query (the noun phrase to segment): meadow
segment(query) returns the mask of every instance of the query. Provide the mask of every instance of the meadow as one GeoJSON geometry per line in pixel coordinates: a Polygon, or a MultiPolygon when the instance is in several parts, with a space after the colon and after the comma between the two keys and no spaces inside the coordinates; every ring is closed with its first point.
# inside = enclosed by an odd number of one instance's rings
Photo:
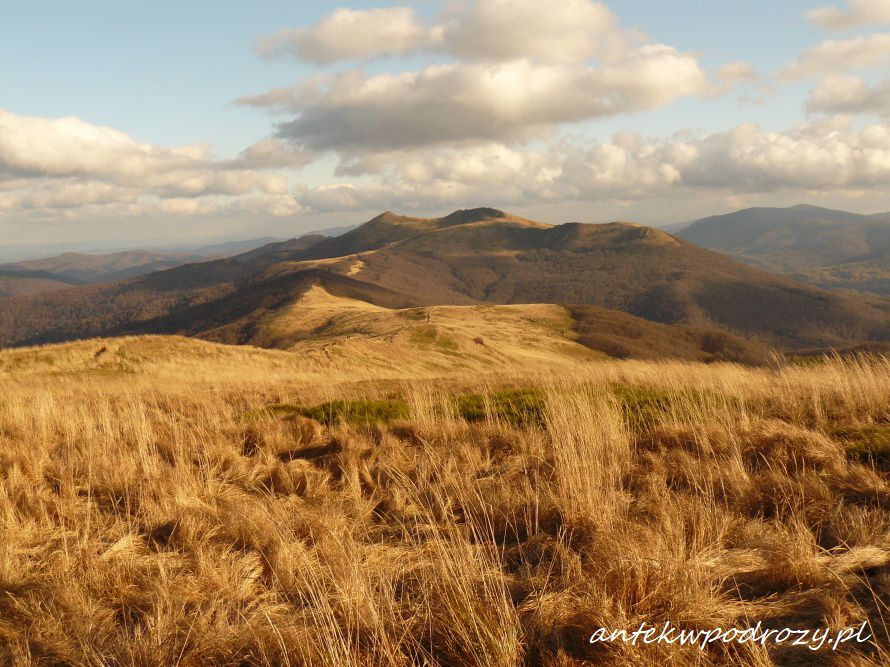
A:
{"type": "Polygon", "coordinates": [[[234,351],[229,358],[216,357],[208,343],[203,355],[158,352],[103,366],[101,348],[85,357],[61,346],[0,353],[0,663],[18,665],[751,665],[884,665],[890,663],[890,360],[880,357],[826,358],[802,365],[780,362],[762,368],[674,361],[599,361],[557,373],[456,374],[444,380],[298,374],[284,352],[234,351]],[[798,646],[718,643],[696,646],[587,642],[598,627],[635,629],[642,622],[693,629],[721,627],[838,628],[866,623],[873,640],[814,651],[798,646]]]}

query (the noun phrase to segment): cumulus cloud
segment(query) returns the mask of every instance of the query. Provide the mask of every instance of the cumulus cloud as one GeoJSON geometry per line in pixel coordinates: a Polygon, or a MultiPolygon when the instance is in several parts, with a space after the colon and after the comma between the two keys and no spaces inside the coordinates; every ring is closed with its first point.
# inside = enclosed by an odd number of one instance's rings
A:
{"type": "Polygon", "coordinates": [[[630,131],[616,134],[611,140],[589,146],[557,144],[544,151],[518,150],[495,144],[466,148],[450,148],[435,152],[408,151],[392,161],[372,185],[335,184],[298,189],[300,203],[313,210],[324,211],[446,207],[472,201],[507,201],[523,205],[547,202],[586,201],[634,201],[705,194],[771,193],[782,191],[830,192],[881,191],[890,177],[890,127],[878,124],[856,131],[846,119],[834,118],[798,126],[783,132],[764,132],[758,125],[746,124],[725,132],[702,136],[683,134],[664,139],[651,139],[630,131]]]}
{"type": "Polygon", "coordinates": [[[430,43],[430,32],[419,23],[414,9],[406,7],[392,7],[366,10],[338,9],[324,17],[318,24],[310,28],[285,28],[272,35],[261,37],[255,50],[264,58],[288,56],[318,64],[325,64],[341,60],[374,58],[378,56],[404,53],[430,43]]]}
{"type": "Polygon", "coordinates": [[[147,202],[142,205],[142,211],[156,210],[166,214],[181,215],[248,214],[261,214],[279,217],[294,215],[302,210],[301,206],[292,195],[253,195],[234,199],[222,198],[177,198],[165,199],[154,202],[147,202]]]}
{"type": "Polygon", "coordinates": [[[607,60],[620,56],[629,44],[641,38],[639,34],[621,29],[617,18],[604,3],[585,0],[563,0],[557,3],[545,3],[538,0],[479,0],[456,11],[435,31],[441,49],[465,59],[497,62],[521,58],[532,58],[543,62],[562,63],[583,62],[594,57],[607,60]]]}
{"type": "Polygon", "coordinates": [[[130,189],[117,187],[109,183],[71,179],[39,184],[32,188],[22,188],[18,196],[9,200],[10,206],[25,210],[62,209],[74,209],[86,206],[126,203],[132,204],[138,200],[138,193],[130,189]]]}
{"type": "Polygon", "coordinates": [[[236,159],[226,162],[220,162],[222,166],[234,169],[258,170],[284,168],[301,168],[314,160],[315,156],[304,151],[296,151],[279,139],[268,139],[257,142],[241,152],[236,159]]]}
{"type": "Polygon", "coordinates": [[[0,109],[0,184],[4,193],[2,210],[72,209],[114,204],[136,205],[146,201],[153,202],[182,198],[237,198],[258,193],[276,202],[290,197],[285,176],[262,170],[300,162],[300,158],[279,141],[269,140],[250,147],[234,160],[213,160],[210,146],[198,145],[170,148],[139,142],[116,129],[94,125],[75,117],[55,118],[26,117],[0,109]]]}
{"type": "Polygon", "coordinates": [[[22,116],[0,109],[0,173],[25,177],[41,177],[58,178],[85,177],[97,179],[123,186],[147,187],[193,195],[208,194],[242,194],[256,189],[276,195],[286,190],[286,184],[281,176],[254,171],[237,170],[238,162],[233,165],[213,161],[209,157],[209,147],[203,145],[168,148],[137,142],[126,134],[112,128],[97,126],[74,117],[48,119],[22,116]]]}
{"type": "Polygon", "coordinates": [[[842,40],[825,40],[812,49],[806,51],[779,73],[782,77],[788,79],[798,79],[821,74],[878,66],[884,66],[890,63],[890,33],[875,33],[842,40]]]}
{"type": "Polygon", "coordinates": [[[580,183],[608,184],[610,189],[625,184],[625,190],[636,181],[649,182],[639,192],[650,193],[657,187],[703,189],[723,189],[740,192],[770,192],[787,188],[809,191],[819,191],[849,188],[883,188],[890,176],[890,128],[884,125],[870,126],[857,132],[845,118],[832,118],[823,121],[801,125],[782,132],[765,132],[756,124],[745,124],[728,131],[701,137],[678,136],[665,141],[613,141],[585,152],[585,164],[591,164],[596,168],[586,170],[591,177],[573,180],[580,183]]]}
{"type": "Polygon", "coordinates": [[[757,79],[757,71],[751,63],[746,61],[735,61],[722,66],[717,71],[717,80],[729,82],[750,81],[757,79]]]}
{"type": "Polygon", "coordinates": [[[811,23],[819,27],[830,30],[845,30],[866,25],[890,24],[890,3],[885,0],[847,0],[846,7],[842,9],[834,6],[828,6],[815,9],[807,13],[807,17],[811,23]]]}
{"type": "MultiPolygon", "coordinates": [[[[546,135],[557,125],[663,106],[681,96],[703,94],[707,89],[707,80],[694,57],[664,45],[646,45],[626,54],[621,60],[599,66],[542,64],[525,59],[501,63],[459,63],[430,66],[419,71],[370,76],[355,70],[341,73],[292,90],[288,105],[297,117],[279,125],[278,136],[301,150],[358,152],[392,150],[446,142],[479,141],[523,142],[546,135]]],[[[279,109],[286,95],[276,94],[273,100],[261,98],[243,99],[240,103],[279,109]]]]}
{"type": "Polygon", "coordinates": [[[810,94],[807,104],[808,111],[828,113],[855,114],[873,114],[890,117],[890,79],[885,79],[872,87],[863,78],[855,76],[834,76],[823,80],[810,94]]]}
{"type": "Polygon", "coordinates": [[[417,51],[444,52],[462,59],[498,62],[522,58],[558,63],[578,63],[594,57],[609,59],[642,37],[637,32],[622,29],[617,18],[604,3],[587,0],[565,0],[549,4],[534,0],[478,0],[453,7],[436,22],[423,23],[411,7],[395,7],[359,10],[341,8],[327,15],[311,28],[286,28],[258,40],[256,51],[265,58],[286,56],[320,65],[345,60],[362,60],[417,51]]]}
{"type": "Polygon", "coordinates": [[[750,62],[744,61],[734,61],[726,64],[717,69],[713,81],[709,87],[709,91],[712,96],[719,96],[729,92],[738,86],[750,85],[759,81],[759,74],[755,68],[750,62]]]}

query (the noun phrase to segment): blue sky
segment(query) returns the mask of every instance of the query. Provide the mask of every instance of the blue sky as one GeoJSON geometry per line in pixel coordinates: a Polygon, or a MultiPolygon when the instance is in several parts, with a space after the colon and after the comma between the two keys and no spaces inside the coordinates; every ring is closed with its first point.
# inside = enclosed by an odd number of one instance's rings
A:
{"type": "Polygon", "coordinates": [[[78,241],[165,241],[291,234],[318,227],[356,222],[384,207],[428,215],[459,207],[493,204],[552,221],[627,219],[668,223],[746,205],[780,205],[806,201],[864,211],[890,209],[883,154],[864,164],[862,154],[889,149],[880,133],[890,113],[881,85],[890,65],[888,0],[741,2],[562,1],[551,5],[557,32],[560,11],[570,27],[585,19],[584,45],[562,45],[557,34],[538,51],[516,15],[535,20],[533,0],[468,0],[464,3],[302,2],[35,2],[6,3],[0,28],[0,112],[0,236],[29,244],[48,239],[78,241]],[[358,18],[349,30],[383,32],[358,56],[351,45],[363,35],[324,37],[325,20],[346,7],[358,18]],[[544,107],[533,91],[497,89],[487,110],[485,77],[494,70],[521,89],[526,80],[578,110],[544,107]],[[850,42],[868,37],[790,77],[776,74],[825,42],[850,42]],[[278,105],[257,98],[270,90],[314,82],[312,92],[278,105]],[[405,45],[394,54],[374,52],[374,45],[401,38],[388,23],[404,19],[405,45]],[[257,45],[284,29],[300,30],[274,39],[278,55],[262,57],[257,45]],[[444,116],[401,136],[400,128],[424,125],[426,99],[444,116]],[[637,74],[641,52],[653,68],[626,85],[617,72],[637,74]],[[112,161],[132,159],[142,165],[121,176],[112,161]],[[412,103],[372,97],[380,86],[412,103]],[[833,175],[821,150],[837,157],[840,176],[833,175]],[[795,165],[785,153],[811,156],[816,161],[795,165]],[[827,6],[838,10],[821,18],[807,14],[827,6]],[[482,91],[482,102],[467,105],[464,98],[482,91]],[[756,123],[760,133],[729,132],[756,123]],[[509,41],[495,53],[485,41],[509,41]],[[249,161],[243,152],[264,141],[249,161]],[[406,14],[370,14],[402,7],[406,14]],[[640,140],[612,139],[631,131],[640,140]],[[516,108],[500,103],[516,95],[516,108]],[[178,148],[202,144],[201,152],[178,148]],[[437,67],[454,68],[445,78],[437,67]],[[113,128],[114,136],[91,128],[113,128]],[[578,86],[590,88],[575,100],[578,86]]]}
{"type": "MultiPolygon", "coordinates": [[[[284,26],[309,26],[337,7],[367,8],[382,5],[377,2],[305,2],[157,1],[152,3],[91,1],[86,12],[83,3],[34,1],[10,3],[0,24],[0,59],[16,66],[0,68],[1,107],[21,114],[43,116],[75,115],[91,122],[118,128],[140,139],[162,145],[213,142],[221,154],[234,154],[270,131],[268,117],[263,113],[231,106],[231,101],[245,94],[287,84],[313,73],[314,66],[291,61],[265,62],[251,50],[256,37],[284,26]]],[[[687,0],[658,3],[641,0],[626,0],[613,6],[627,25],[640,27],[658,41],[700,53],[704,64],[714,67],[736,60],[747,60],[766,72],[790,60],[821,37],[802,17],[814,4],[800,0],[703,3],[687,0]]],[[[717,131],[724,125],[726,112],[741,120],[753,112],[726,99],[712,105],[687,104],[687,108],[671,108],[638,123],[662,133],[685,123],[717,131]]],[[[800,117],[800,107],[789,103],[756,113],[761,122],[781,126],[800,117]]],[[[439,4],[423,1],[412,5],[433,16],[439,4]]],[[[399,63],[390,60],[376,64],[373,69],[398,70],[399,63]]],[[[600,125],[608,131],[629,124],[621,118],[600,125]]]]}

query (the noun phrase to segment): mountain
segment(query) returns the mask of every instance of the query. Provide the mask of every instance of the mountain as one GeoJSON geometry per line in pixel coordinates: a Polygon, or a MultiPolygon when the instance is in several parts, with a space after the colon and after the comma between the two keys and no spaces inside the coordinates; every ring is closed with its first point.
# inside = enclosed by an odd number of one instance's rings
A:
{"type": "Polygon", "coordinates": [[[641,354],[630,342],[651,336],[686,340],[687,349],[727,359],[743,348],[770,345],[789,350],[842,347],[890,339],[890,303],[879,298],[827,292],[766,273],[663,232],[631,223],[547,225],[492,209],[470,209],[432,220],[385,213],[337,238],[320,237],[274,244],[231,258],[193,264],[106,285],[81,287],[56,294],[9,298],[0,301],[0,344],[12,346],[96,336],[147,333],[177,333],[219,341],[276,346],[280,343],[261,335],[268,322],[294,306],[312,287],[321,287],[329,294],[389,309],[520,304],[564,304],[579,338],[612,348],[616,356],[641,354]],[[644,326],[652,322],[679,328],[672,331],[644,326]]]}
{"type": "Polygon", "coordinates": [[[76,279],[55,275],[44,271],[34,270],[9,270],[0,265],[0,297],[30,295],[38,294],[67,288],[82,283],[76,279]]]}
{"type": "MultiPolygon", "coordinates": [[[[0,263],[14,263],[47,258],[68,253],[92,255],[104,255],[137,249],[164,254],[185,254],[206,257],[224,257],[247,251],[272,242],[284,240],[276,237],[262,237],[256,238],[221,242],[205,243],[155,245],[125,245],[118,241],[108,241],[104,242],[94,241],[59,243],[47,242],[40,244],[14,245],[7,242],[0,245],[0,263]]],[[[338,229],[334,228],[333,232],[324,231],[325,235],[332,236],[338,229]]]]}
{"type": "Polygon", "coordinates": [[[78,284],[108,283],[157,272],[187,264],[238,255],[243,259],[274,251],[287,252],[303,249],[327,237],[315,234],[284,241],[271,238],[231,242],[198,247],[192,252],[163,252],[155,250],[134,250],[103,254],[67,253],[52,257],[22,261],[0,266],[0,274],[8,277],[6,291],[0,283],[0,296],[46,293],[78,284]]]}
{"type": "Polygon", "coordinates": [[[271,243],[277,242],[282,240],[281,238],[269,237],[256,238],[200,245],[190,245],[159,250],[170,252],[183,252],[205,257],[221,258],[231,256],[258,248],[271,243]]]}
{"type": "Polygon", "coordinates": [[[359,279],[415,295],[431,303],[550,303],[583,304],[623,311],[649,320],[731,331],[784,347],[842,345],[861,338],[884,337],[888,335],[887,301],[824,292],[760,271],[655,229],[629,223],[544,225],[484,208],[432,220],[410,219],[389,215],[378,217],[353,232],[315,246],[301,257],[313,259],[353,256],[362,262],[359,279]]]}
{"type": "Polygon", "coordinates": [[[863,215],[805,205],[786,208],[753,208],[698,220],[679,232],[678,236],[701,246],[732,255],[749,264],[765,270],[782,273],[801,281],[828,288],[847,288],[890,295],[890,214],[863,215]]]}
{"type": "Polygon", "coordinates": [[[128,251],[97,255],[74,253],[66,253],[53,257],[19,262],[3,266],[6,271],[40,271],[57,276],[76,280],[85,283],[109,282],[166,269],[203,259],[200,255],[176,253],[171,254],[144,250],[128,251]]]}

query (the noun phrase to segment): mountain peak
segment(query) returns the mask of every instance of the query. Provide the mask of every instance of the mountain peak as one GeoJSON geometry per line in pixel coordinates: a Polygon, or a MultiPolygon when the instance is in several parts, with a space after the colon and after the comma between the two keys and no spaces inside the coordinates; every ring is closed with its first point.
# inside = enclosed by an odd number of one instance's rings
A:
{"type": "Polygon", "coordinates": [[[400,222],[406,220],[406,216],[401,215],[388,210],[368,221],[371,223],[387,223],[391,224],[400,222]]]}
{"type": "Polygon", "coordinates": [[[470,209],[462,209],[455,211],[441,220],[450,224],[462,224],[491,219],[509,218],[509,214],[497,209],[486,207],[481,207],[470,209]]]}

